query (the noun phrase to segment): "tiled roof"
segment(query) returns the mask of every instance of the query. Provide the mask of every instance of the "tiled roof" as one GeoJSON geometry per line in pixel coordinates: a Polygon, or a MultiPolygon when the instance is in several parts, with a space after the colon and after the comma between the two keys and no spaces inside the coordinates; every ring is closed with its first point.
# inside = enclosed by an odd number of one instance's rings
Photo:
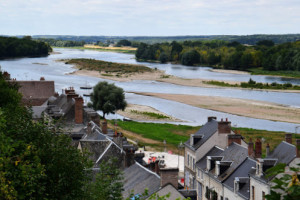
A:
{"type": "Polygon", "coordinates": [[[186,146],[191,147],[195,149],[197,149],[209,139],[218,129],[218,122],[215,120],[211,120],[201,127],[194,135],[203,135],[203,136],[200,141],[198,141],[195,145],[191,146],[190,145],[190,139],[186,142],[185,143],[186,146]]]}
{"type": "Polygon", "coordinates": [[[157,191],[160,187],[160,176],[149,170],[137,163],[135,163],[129,167],[124,170],[124,186],[123,197],[126,198],[129,196],[132,190],[134,191],[134,194],[143,194],[143,193],[146,187],[148,190],[148,194],[150,195],[157,191]]]}
{"type": "Polygon", "coordinates": [[[166,199],[170,200],[185,199],[185,198],[181,193],[176,190],[172,184],[167,184],[167,185],[160,189],[156,192],[159,196],[163,196],[169,194],[170,192],[170,197],[166,199]]]}

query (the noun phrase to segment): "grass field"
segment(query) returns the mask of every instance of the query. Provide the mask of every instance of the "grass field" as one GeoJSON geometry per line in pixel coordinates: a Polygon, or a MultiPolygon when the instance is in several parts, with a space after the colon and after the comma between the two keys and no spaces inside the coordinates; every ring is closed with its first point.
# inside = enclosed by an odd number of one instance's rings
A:
{"type": "Polygon", "coordinates": [[[278,76],[289,77],[296,78],[300,78],[300,71],[270,71],[264,70],[261,68],[252,68],[248,70],[252,73],[250,74],[257,75],[265,75],[278,76]]]}
{"type": "Polygon", "coordinates": [[[104,76],[109,76],[109,73],[125,74],[132,73],[137,73],[150,72],[153,70],[150,68],[146,67],[142,65],[127,64],[108,62],[99,60],[89,59],[71,59],[67,61],[66,60],[66,64],[74,64],[80,69],[94,70],[97,71],[101,72],[105,72],[107,74],[104,76]]]}
{"type": "MultiPolygon", "coordinates": [[[[149,140],[139,140],[139,145],[144,146],[149,146],[155,148],[153,149],[162,150],[163,148],[163,140],[165,140],[167,144],[168,149],[176,151],[180,142],[186,142],[191,134],[193,134],[201,127],[195,127],[183,125],[164,124],[150,123],[145,123],[130,121],[117,121],[119,131],[125,130],[126,131],[130,131],[132,133],[130,138],[134,140],[134,135],[141,136],[146,139],[151,139],[149,140]]],[[[260,138],[263,142],[262,147],[262,152],[265,156],[266,149],[266,145],[268,142],[272,151],[281,141],[285,140],[285,132],[268,131],[262,130],[258,130],[246,128],[231,128],[235,131],[240,131],[240,133],[244,138],[244,139],[248,144],[250,137],[255,144],[256,138],[260,138]]],[[[300,139],[300,134],[293,134],[293,143],[296,139],[300,139]]]]}

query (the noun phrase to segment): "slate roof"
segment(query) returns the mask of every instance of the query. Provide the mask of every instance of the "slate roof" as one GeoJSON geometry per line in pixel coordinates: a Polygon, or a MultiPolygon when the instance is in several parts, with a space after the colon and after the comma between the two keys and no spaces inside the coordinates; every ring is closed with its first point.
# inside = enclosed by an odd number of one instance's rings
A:
{"type": "Polygon", "coordinates": [[[156,192],[160,187],[160,176],[159,176],[155,173],[147,169],[141,165],[136,162],[136,163],[132,165],[124,170],[124,184],[123,189],[124,187],[123,196],[125,198],[127,198],[132,190],[134,191],[134,194],[141,194],[144,192],[145,188],[148,188],[148,194],[150,195],[156,192]]]}
{"type": "Polygon", "coordinates": [[[283,141],[266,157],[269,158],[278,159],[278,163],[282,163],[289,164],[296,156],[296,149],[295,145],[293,145],[285,141],[283,141]]]}
{"type": "Polygon", "coordinates": [[[295,157],[296,159],[296,146],[285,141],[282,141],[264,160],[264,165],[268,164],[268,166],[266,167],[264,167],[264,171],[262,176],[258,177],[257,175],[256,177],[256,171],[255,169],[251,170],[249,174],[254,178],[264,182],[267,182],[274,178],[275,177],[268,177],[268,179],[265,175],[265,171],[266,169],[276,165],[276,164],[280,163],[284,163],[288,165],[295,157]]]}
{"type": "Polygon", "coordinates": [[[190,138],[186,143],[185,141],[185,146],[196,150],[197,149],[209,139],[218,129],[218,122],[215,120],[211,120],[201,127],[194,135],[203,135],[203,136],[195,145],[191,146],[190,145],[190,138]]]}
{"type": "MultiPolygon", "coordinates": [[[[224,157],[220,160],[223,161],[227,161],[232,162],[228,169],[227,169],[221,174],[217,177],[215,177],[215,167],[210,170],[209,173],[209,174],[213,175],[211,177],[218,180],[218,181],[222,182],[233,173],[236,168],[247,158],[248,153],[248,149],[234,142],[229,145],[229,146],[225,148],[223,152],[217,152],[218,156],[224,157]]],[[[201,169],[205,170],[206,168],[203,163],[205,163],[203,161],[197,165],[201,167],[201,169]]],[[[208,152],[205,157],[203,157],[200,161],[204,159],[206,159],[207,156],[217,156],[215,155],[210,155],[208,152]]]]}
{"type": "Polygon", "coordinates": [[[169,194],[170,192],[170,197],[166,199],[170,200],[183,199],[185,199],[185,197],[179,192],[176,189],[172,184],[167,184],[167,185],[157,191],[156,193],[160,195],[158,196],[163,196],[169,194]]]}
{"type": "MultiPolygon", "coordinates": [[[[248,176],[250,170],[251,172],[252,167],[255,167],[256,163],[256,161],[248,157],[224,182],[225,187],[229,188],[232,191],[234,191],[234,181],[236,177],[243,177],[241,178],[247,177],[248,179],[249,175],[248,176]]],[[[249,178],[248,180],[242,187],[240,186],[238,193],[240,195],[246,199],[248,199],[250,198],[250,194],[249,190],[250,186],[250,183],[249,178]]]]}
{"type": "Polygon", "coordinates": [[[207,156],[218,156],[225,150],[223,150],[218,147],[214,146],[211,150],[196,163],[196,167],[200,168],[204,170],[206,169],[207,165],[207,156]]]}

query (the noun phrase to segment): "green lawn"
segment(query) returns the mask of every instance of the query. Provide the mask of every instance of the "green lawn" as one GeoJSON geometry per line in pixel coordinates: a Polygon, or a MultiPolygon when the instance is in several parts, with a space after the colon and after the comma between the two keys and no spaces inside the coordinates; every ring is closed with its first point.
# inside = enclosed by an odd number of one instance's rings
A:
{"type": "Polygon", "coordinates": [[[264,70],[261,68],[249,68],[251,69],[247,69],[252,73],[250,74],[257,75],[264,75],[279,76],[295,78],[300,78],[300,71],[270,71],[264,70]]]}
{"type": "MultiPolygon", "coordinates": [[[[166,140],[167,144],[175,149],[177,148],[178,144],[182,141],[183,143],[187,141],[190,134],[194,134],[198,129],[199,131],[200,126],[196,127],[189,126],[183,125],[163,124],[151,123],[145,123],[130,121],[118,121],[118,126],[122,129],[132,132],[147,138],[162,142],[164,140],[166,140]]],[[[270,150],[273,150],[280,142],[285,140],[285,132],[268,131],[264,130],[259,130],[247,128],[233,128],[232,126],[232,130],[236,131],[240,131],[240,133],[244,138],[244,139],[248,144],[250,137],[255,144],[256,138],[264,139],[262,146],[262,152],[264,156],[265,154],[266,145],[268,142],[270,146],[270,150]]],[[[293,143],[295,144],[296,139],[300,139],[300,134],[293,134],[293,143]]],[[[154,144],[149,144],[139,143],[142,145],[157,147],[159,149],[163,148],[158,146],[154,144]]]]}

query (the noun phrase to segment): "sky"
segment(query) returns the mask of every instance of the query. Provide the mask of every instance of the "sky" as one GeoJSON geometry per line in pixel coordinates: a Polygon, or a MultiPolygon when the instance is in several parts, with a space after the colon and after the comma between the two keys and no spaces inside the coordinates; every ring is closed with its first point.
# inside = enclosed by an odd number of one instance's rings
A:
{"type": "Polygon", "coordinates": [[[236,35],[300,33],[300,0],[0,0],[0,35],[89,35],[122,36],[167,36],[190,35],[236,35]]]}

